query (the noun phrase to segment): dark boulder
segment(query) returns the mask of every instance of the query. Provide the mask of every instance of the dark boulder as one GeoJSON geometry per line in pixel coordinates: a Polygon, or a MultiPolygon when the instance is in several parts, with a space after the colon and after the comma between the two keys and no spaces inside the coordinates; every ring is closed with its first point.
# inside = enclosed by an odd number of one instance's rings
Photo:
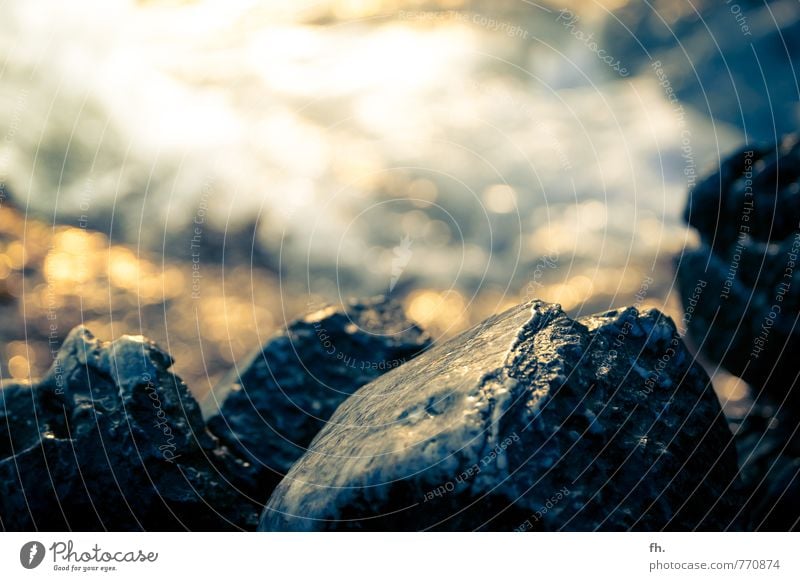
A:
{"type": "Polygon", "coordinates": [[[416,356],[430,344],[429,336],[407,318],[398,303],[378,299],[371,301],[315,309],[308,315],[295,321],[251,355],[248,361],[230,374],[203,404],[210,430],[229,448],[250,463],[250,484],[246,489],[265,502],[272,490],[301,455],[341,402],[361,386],[416,356]]]}
{"type": "Polygon", "coordinates": [[[261,505],[239,492],[229,480],[246,471],[246,464],[230,455],[205,428],[200,409],[181,379],[168,371],[173,359],[151,342],[139,337],[124,336],[109,344],[98,341],[83,327],[71,331],[47,375],[36,385],[8,385],[0,391],[0,528],[11,530],[217,530],[254,528],[261,505]]]}
{"type": "Polygon", "coordinates": [[[632,308],[571,320],[559,307],[536,301],[514,308],[421,355],[362,388],[343,403],[272,495],[259,523],[260,530],[661,530],[728,529],[737,527],[737,465],[731,436],[707,376],[687,352],[671,320],[655,310],[640,312],[632,308]]]}
{"type": "Polygon", "coordinates": [[[686,312],[685,320],[690,334],[704,354],[746,380],[778,403],[796,397],[797,364],[792,358],[800,347],[800,327],[797,319],[800,312],[800,145],[796,134],[775,145],[744,148],[724,161],[718,171],[707,177],[691,192],[685,213],[686,222],[700,233],[701,243],[698,248],[687,250],[676,258],[678,284],[686,312]]]}
{"type": "Polygon", "coordinates": [[[11,530],[205,530],[254,529],[269,491],[295,460],[337,406],[353,390],[417,354],[428,345],[428,336],[406,319],[398,305],[375,301],[316,311],[291,325],[264,346],[241,372],[214,393],[224,403],[208,424],[221,438],[208,429],[199,406],[181,379],[168,371],[173,359],[145,338],[125,336],[109,344],[98,341],[84,328],[74,329],[65,342],[47,375],[35,385],[7,385],[0,393],[0,528],[11,530]]]}
{"type": "Polygon", "coordinates": [[[756,405],[736,431],[736,440],[742,476],[745,502],[743,512],[748,522],[746,529],[756,531],[800,531],[800,438],[797,421],[792,419],[791,410],[784,409],[777,411],[770,406],[756,405]]]}

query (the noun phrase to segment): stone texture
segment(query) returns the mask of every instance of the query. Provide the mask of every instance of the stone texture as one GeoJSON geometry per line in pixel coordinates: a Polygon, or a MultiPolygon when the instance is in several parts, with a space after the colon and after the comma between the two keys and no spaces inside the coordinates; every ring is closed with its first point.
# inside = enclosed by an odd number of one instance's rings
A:
{"type": "Polygon", "coordinates": [[[723,530],[737,527],[736,460],[731,437],[706,373],[691,359],[670,319],[654,310],[639,312],[632,308],[571,320],[556,306],[536,301],[511,309],[371,382],[342,404],[274,493],[261,517],[260,530],[723,530]]]}
{"type": "Polygon", "coordinates": [[[743,513],[747,520],[747,529],[755,531],[800,531],[800,438],[796,421],[792,421],[792,410],[785,409],[777,411],[770,406],[756,405],[737,430],[736,440],[742,472],[743,488],[745,501],[743,513]]]}
{"type": "Polygon", "coordinates": [[[83,327],[71,331],[47,375],[36,385],[7,385],[0,392],[0,528],[8,530],[217,530],[254,528],[261,505],[239,492],[229,479],[246,473],[246,465],[229,454],[205,428],[199,407],[180,378],[168,371],[173,360],[153,343],[141,337],[124,336],[109,344],[97,340],[83,327]]]}
{"type": "Polygon", "coordinates": [[[293,322],[253,354],[240,369],[234,369],[204,404],[210,430],[228,447],[250,463],[251,485],[246,489],[265,502],[272,490],[301,455],[341,402],[361,386],[414,357],[429,345],[429,336],[407,319],[398,303],[376,299],[369,301],[316,309],[308,315],[293,322]]]}
{"type": "Polygon", "coordinates": [[[110,344],[96,340],[86,328],[76,328],[69,335],[47,375],[35,385],[7,384],[0,393],[0,530],[181,530],[254,529],[269,492],[329,417],[337,405],[355,389],[417,354],[429,344],[429,337],[406,319],[400,306],[379,300],[319,310],[292,324],[255,353],[246,366],[218,388],[208,406],[223,399],[207,425],[220,435],[219,439],[208,429],[200,408],[180,378],[168,371],[173,359],[143,337],[125,336],[110,344]]]}
{"type": "Polygon", "coordinates": [[[778,402],[796,397],[797,364],[791,358],[800,348],[800,326],[796,323],[800,308],[800,144],[795,134],[776,145],[745,148],[728,157],[717,171],[701,181],[691,193],[685,212],[686,222],[698,230],[702,241],[699,248],[688,250],[676,258],[677,278],[687,317],[689,334],[704,354],[746,380],[778,402]]]}

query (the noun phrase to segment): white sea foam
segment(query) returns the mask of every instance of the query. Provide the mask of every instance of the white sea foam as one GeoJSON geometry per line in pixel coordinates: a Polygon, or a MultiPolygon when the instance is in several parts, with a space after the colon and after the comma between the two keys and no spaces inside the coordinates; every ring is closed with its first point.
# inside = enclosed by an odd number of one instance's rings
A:
{"type": "Polygon", "coordinates": [[[403,280],[418,276],[437,284],[507,283],[514,271],[549,250],[599,263],[652,257],[680,232],[678,216],[685,198],[685,128],[689,126],[694,167],[703,168],[736,142],[739,134],[688,112],[681,126],[656,76],[623,78],[613,75],[555,22],[555,14],[536,13],[520,24],[529,35],[508,35],[480,26],[479,19],[451,19],[433,23],[395,17],[308,24],[311,1],[288,9],[276,2],[197,2],[184,5],[82,0],[4,2],[0,8],[0,104],[0,175],[20,201],[38,214],[76,223],[82,215],[98,226],[113,208],[135,226],[128,235],[159,249],[165,225],[171,229],[191,221],[203,195],[209,224],[219,228],[261,215],[260,241],[304,275],[308,255],[312,269],[345,268],[360,291],[384,291],[391,279],[392,249],[404,236],[414,240],[414,255],[404,270],[403,280]]]}

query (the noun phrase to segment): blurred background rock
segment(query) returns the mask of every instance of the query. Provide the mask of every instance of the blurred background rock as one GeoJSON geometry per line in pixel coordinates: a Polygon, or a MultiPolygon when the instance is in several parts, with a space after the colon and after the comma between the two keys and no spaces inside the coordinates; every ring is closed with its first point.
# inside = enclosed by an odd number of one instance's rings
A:
{"type": "MultiPolygon", "coordinates": [[[[176,358],[175,369],[200,396],[284,322],[331,300],[388,293],[402,300],[411,316],[437,336],[451,336],[488,315],[531,297],[560,303],[573,317],[631,303],[661,308],[680,320],[683,312],[673,290],[672,256],[698,240],[679,220],[688,189],[702,172],[748,138],[768,138],[798,120],[797,87],[791,60],[798,52],[796,1],[719,3],[676,0],[656,2],[401,1],[359,0],[282,2],[240,0],[187,2],[82,0],[70,4],[41,0],[2,4],[0,17],[0,179],[4,193],[0,221],[2,377],[40,376],[72,325],[85,322],[102,340],[137,332],[155,339],[176,358]]],[[[747,385],[711,367],[719,395],[733,416],[746,408],[747,385]]]]}

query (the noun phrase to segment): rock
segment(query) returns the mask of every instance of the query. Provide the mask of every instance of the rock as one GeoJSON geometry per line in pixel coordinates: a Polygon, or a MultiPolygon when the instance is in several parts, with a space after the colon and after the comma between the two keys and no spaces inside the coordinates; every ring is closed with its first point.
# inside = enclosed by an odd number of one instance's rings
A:
{"type": "Polygon", "coordinates": [[[8,385],[0,391],[0,528],[11,530],[218,530],[255,528],[261,505],[239,492],[229,479],[246,470],[244,463],[229,454],[206,429],[200,409],[181,379],[168,371],[173,360],[153,343],[141,337],[124,336],[109,344],[96,340],[86,328],[78,327],[70,333],[47,375],[36,385],[8,385]]]}
{"type": "Polygon", "coordinates": [[[210,430],[228,447],[250,463],[252,484],[247,490],[265,502],[276,485],[301,455],[341,402],[361,386],[414,357],[429,345],[429,336],[407,319],[398,303],[376,300],[320,309],[292,323],[255,352],[243,366],[225,378],[204,407],[210,430]]]}
{"type": "Polygon", "coordinates": [[[678,285],[686,313],[684,319],[690,336],[708,358],[749,382],[756,392],[755,404],[736,432],[745,501],[743,511],[749,530],[796,530],[799,518],[800,454],[796,434],[797,364],[792,360],[800,345],[797,315],[800,310],[800,145],[797,134],[787,136],[779,144],[747,146],[727,158],[716,172],[706,177],[691,192],[683,218],[700,233],[700,247],[685,252],[676,259],[678,285]]]}
{"type": "Polygon", "coordinates": [[[796,133],[776,145],[745,148],[725,160],[718,171],[702,180],[690,194],[685,214],[686,222],[698,230],[701,240],[700,248],[688,250],[676,258],[677,278],[686,313],[685,319],[690,335],[706,355],[764,392],[779,403],[788,397],[795,398],[797,366],[792,359],[800,347],[800,328],[796,323],[800,308],[800,146],[796,133]]]}
{"type": "Polygon", "coordinates": [[[572,320],[557,306],[536,301],[514,308],[425,353],[363,387],[340,406],[310,448],[278,486],[262,514],[259,530],[649,530],[723,530],[738,527],[737,468],[732,439],[707,376],[687,352],[671,320],[655,310],[640,312],[632,308],[572,320]]]}
{"type": "Polygon", "coordinates": [[[743,512],[748,520],[747,530],[757,531],[775,531],[780,532],[800,530],[800,437],[797,431],[797,422],[792,420],[792,410],[786,409],[777,411],[769,406],[756,405],[735,433],[746,502],[743,512]]]}
{"type": "Polygon", "coordinates": [[[238,375],[214,392],[223,403],[207,424],[222,437],[218,438],[208,429],[198,405],[180,378],[168,371],[173,359],[145,338],[125,336],[109,344],[98,341],[84,328],[74,329],[65,342],[47,375],[37,385],[8,385],[0,391],[0,528],[11,530],[204,530],[255,529],[262,506],[277,479],[272,470],[286,472],[336,407],[353,390],[413,356],[428,345],[428,336],[405,318],[399,305],[375,301],[318,311],[294,323],[259,350],[238,375]]]}
{"type": "Polygon", "coordinates": [[[738,0],[734,2],[719,2],[715,0],[694,0],[690,2],[675,2],[671,0],[656,0],[651,3],[629,2],[615,11],[606,21],[601,44],[607,53],[616,56],[630,72],[649,74],[659,84],[666,80],[682,101],[715,120],[738,126],[749,138],[774,141],[779,134],[796,130],[800,115],[797,86],[793,71],[800,52],[800,23],[796,0],[738,0]],[[663,79],[654,73],[663,70],[663,79]]]}

